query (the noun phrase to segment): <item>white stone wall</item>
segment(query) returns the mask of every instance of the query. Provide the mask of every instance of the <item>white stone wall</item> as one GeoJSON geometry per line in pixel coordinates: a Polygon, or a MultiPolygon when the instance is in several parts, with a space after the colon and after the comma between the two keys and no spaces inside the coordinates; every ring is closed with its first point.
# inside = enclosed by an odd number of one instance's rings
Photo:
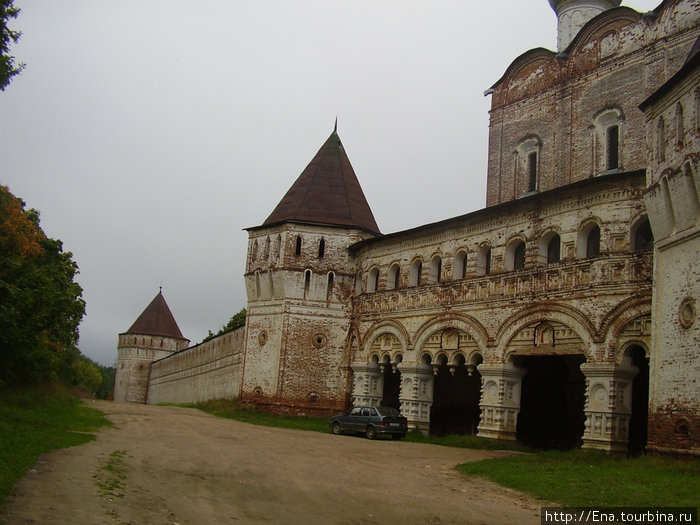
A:
{"type": "Polygon", "coordinates": [[[239,394],[242,369],[242,357],[245,328],[240,328],[234,331],[224,334],[208,341],[186,349],[154,362],[151,367],[148,397],[148,404],[167,403],[191,403],[214,399],[228,399],[237,398],[239,394]]]}

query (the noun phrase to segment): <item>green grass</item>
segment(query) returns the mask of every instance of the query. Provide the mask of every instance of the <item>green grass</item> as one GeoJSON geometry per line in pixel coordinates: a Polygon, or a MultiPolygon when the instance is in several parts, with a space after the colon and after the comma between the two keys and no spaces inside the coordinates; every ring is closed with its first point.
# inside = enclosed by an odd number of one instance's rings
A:
{"type": "Polygon", "coordinates": [[[51,450],[83,444],[95,438],[91,432],[102,426],[111,425],[101,412],[86,406],[79,400],[72,397],[58,386],[31,389],[13,390],[0,390],[0,506],[2,506],[16,481],[24,475],[36,462],[40,455],[51,450]]]}
{"type": "Polygon", "coordinates": [[[550,451],[459,465],[456,469],[465,474],[485,477],[504,486],[526,492],[540,499],[568,506],[696,506],[700,503],[700,462],[696,459],[680,459],[644,456],[634,459],[609,455],[604,452],[580,449],[565,452],[550,451]]]}
{"type": "Polygon", "coordinates": [[[199,409],[216,416],[262,426],[325,432],[329,432],[328,417],[319,417],[276,415],[266,413],[245,405],[241,405],[237,400],[214,400],[194,404],[178,405],[199,409]]]}

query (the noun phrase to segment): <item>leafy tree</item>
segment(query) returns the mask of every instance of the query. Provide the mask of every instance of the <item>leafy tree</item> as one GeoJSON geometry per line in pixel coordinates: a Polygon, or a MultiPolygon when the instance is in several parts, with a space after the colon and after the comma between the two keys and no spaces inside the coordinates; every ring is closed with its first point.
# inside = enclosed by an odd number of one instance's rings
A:
{"type": "Polygon", "coordinates": [[[209,329],[208,334],[201,342],[205,342],[224,334],[235,330],[241,327],[245,326],[246,318],[246,309],[244,308],[237,313],[232,316],[226,325],[221,328],[218,333],[214,334],[209,329]]]}
{"type": "Polygon", "coordinates": [[[24,66],[23,62],[15,65],[14,59],[15,57],[9,54],[9,48],[11,43],[16,43],[21,36],[21,32],[11,30],[8,26],[8,21],[13,18],[16,18],[20,11],[20,9],[13,7],[13,0],[0,0],[0,90],[5,90],[14,76],[20,73],[24,66]]]}
{"type": "Polygon", "coordinates": [[[25,203],[13,195],[6,186],[0,186],[0,385],[37,382],[49,379],[61,379],[65,381],[71,377],[70,366],[81,355],[75,346],[78,339],[78,326],[85,312],[85,304],[82,298],[82,289],[74,280],[79,270],[70,252],[63,252],[61,241],[48,238],[39,226],[39,215],[37,211],[24,209],[25,203]]]}

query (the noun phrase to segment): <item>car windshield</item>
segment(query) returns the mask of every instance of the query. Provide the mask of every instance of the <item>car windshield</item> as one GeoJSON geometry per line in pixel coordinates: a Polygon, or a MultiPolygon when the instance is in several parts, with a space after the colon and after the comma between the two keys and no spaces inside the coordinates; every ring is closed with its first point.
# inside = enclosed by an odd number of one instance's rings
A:
{"type": "Polygon", "coordinates": [[[400,412],[396,409],[391,407],[379,407],[379,412],[384,416],[400,416],[400,412]]]}

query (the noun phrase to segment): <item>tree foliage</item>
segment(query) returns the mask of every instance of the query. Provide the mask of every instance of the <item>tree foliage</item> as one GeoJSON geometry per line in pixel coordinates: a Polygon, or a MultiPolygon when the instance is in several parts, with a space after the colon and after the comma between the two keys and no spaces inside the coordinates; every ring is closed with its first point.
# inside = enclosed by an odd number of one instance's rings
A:
{"type": "Polygon", "coordinates": [[[245,326],[246,318],[246,309],[244,308],[237,313],[232,316],[226,325],[221,328],[218,333],[214,334],[209,329],[208,335],[204,338],[202,342],[205,342],[224,334],[235,330],[241,327],[245,326]]]}
{"type": "Polygon", "coordinates": [[[13,0],[0,0],[0,90],[5,90],[14,76],[20,73],[24,67],[24,63],[15,64],[15,57],[9,53],[10,44],[18,42],[22,32],[11,30],[8,26],[9,20],[17,17],[21,9],[13,7],[13,0]]]}
{"type": "Polygon", "coordinates": [[[71,366],[81,356],[76,347],[78,339],[78,326],[85,312],[85,304],[82,298],[82,288],[73,280],[79,272],[70,252],[63,252],[61,240],[49,239],[40,227],[38,211],[24,209],[25,203],[11,194],[7,187],[0,186],[0,385],[36,382],[48,379],[60,379],[70,384],[72,376],[71,366]]]}

